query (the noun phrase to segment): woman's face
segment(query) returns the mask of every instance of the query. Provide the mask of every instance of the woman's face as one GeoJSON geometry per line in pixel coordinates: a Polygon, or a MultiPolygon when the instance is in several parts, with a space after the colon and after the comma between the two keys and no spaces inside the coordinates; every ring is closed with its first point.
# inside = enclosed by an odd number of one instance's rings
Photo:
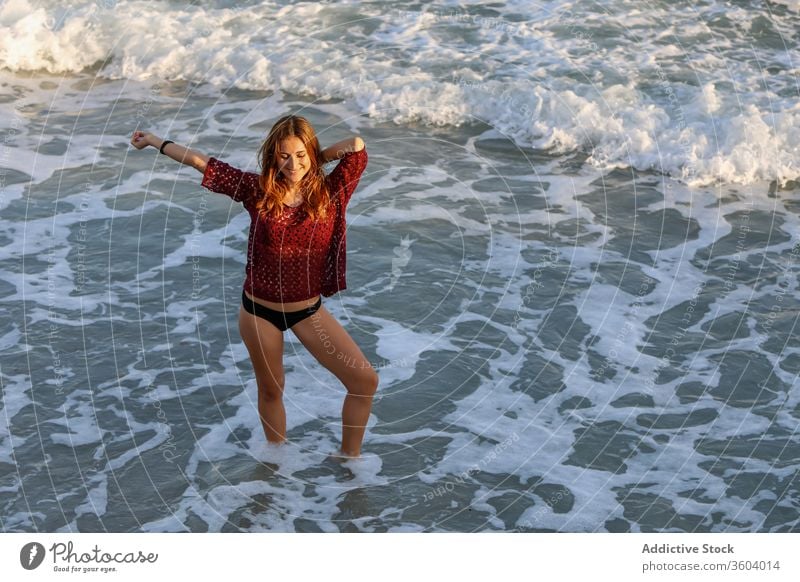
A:
{"type": "Polygon", "coordinates": [[[278,164],[281,172],[290,183],[294,184],[298,184],[308,171],[310,166],[310,161],[305,147],[299,138],[293,136],[283,139],[278,143],[277,152],[278,164]]]}

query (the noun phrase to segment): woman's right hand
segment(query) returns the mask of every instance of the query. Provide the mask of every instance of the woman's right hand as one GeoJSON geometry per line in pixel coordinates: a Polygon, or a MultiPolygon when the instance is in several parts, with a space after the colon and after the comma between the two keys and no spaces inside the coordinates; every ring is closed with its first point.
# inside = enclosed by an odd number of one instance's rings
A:
{"type": "Polygon", "coordinates": [[[136,131],[135,130],[131,139],[131,144],[138,149],[142,149],[148,146],[153,144],[153,140],[154,136],[152,134],[140,131],[136,131]]]}

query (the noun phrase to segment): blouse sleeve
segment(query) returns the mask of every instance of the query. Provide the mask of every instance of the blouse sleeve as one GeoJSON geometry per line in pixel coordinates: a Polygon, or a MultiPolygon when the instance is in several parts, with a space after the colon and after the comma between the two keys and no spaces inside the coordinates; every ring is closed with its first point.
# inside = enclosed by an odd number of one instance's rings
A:
{"type": "Polygon", "coordinates": [[[328,177],[330,181],[330,186],[340,196],[344,206],[348,204],[360,180],[360,178],[367,165],[368,159],[366,148],[361,149],[361,150],[347,153],[341,158],[337,165],[328,177]]]}
{"type": "Polygon", "coordinates": [[[257,199],[260,188],[258,181],[259,177],[256,173],[244,172],[227,164],[215,158],[211,157],[207,163],[202,179],[201,186],[211,191],[227,195],[235,201],[242,203],[246,206],[257,199]]]}

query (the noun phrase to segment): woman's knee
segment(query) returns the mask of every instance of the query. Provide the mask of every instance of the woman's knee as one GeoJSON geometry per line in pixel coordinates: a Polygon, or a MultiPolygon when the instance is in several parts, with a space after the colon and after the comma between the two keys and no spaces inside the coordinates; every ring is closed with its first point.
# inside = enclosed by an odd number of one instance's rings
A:
{"type": "Polygon", "coordinates": [[[277,387],[271,386],[263,388],[259,384],[259,398],[267,402],[278,402],[282,401],[283,395],[283,389],[277,387]]]}
{"type": "Polygon", "coordinates": [[[372,397],[376,392],[380,381],[377,373],[373,368],[366,368],[358,374],[359,375],[346,385],[349,394],[372,397]]]}
{"type": "Polygon", "coordinates": [[[271,401],[281,400],[283,396],[285,385],[285,377],[283,373],[278,374],[274,374],[260,370],[256,372],[256,377],[259,394],[264,400],[271,401]]]}

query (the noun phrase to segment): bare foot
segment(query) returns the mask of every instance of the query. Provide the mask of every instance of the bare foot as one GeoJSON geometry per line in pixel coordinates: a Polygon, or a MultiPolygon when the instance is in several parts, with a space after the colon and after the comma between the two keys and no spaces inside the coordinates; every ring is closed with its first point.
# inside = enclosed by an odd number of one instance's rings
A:
{"type": "Polygon", "coordinates": [[[344,463],[351,460],[361,458],[360,455],[351,455],[347,454],[340,450],[338,452],[332,453],[328,456],[326,460],[336,461],[337,462],[344,463]]]}

